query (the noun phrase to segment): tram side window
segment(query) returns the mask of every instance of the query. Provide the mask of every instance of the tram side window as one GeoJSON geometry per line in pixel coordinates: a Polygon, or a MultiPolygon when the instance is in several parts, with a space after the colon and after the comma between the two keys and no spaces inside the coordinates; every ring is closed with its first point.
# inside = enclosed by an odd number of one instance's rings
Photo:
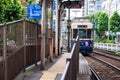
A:
{"type": "Polygon", "coordinates": [[[73,29],[73,38],[76,38],[77,36],[77,29],[73,29]]]}
{"type": "Polygon", "coordinates": [[[87,38],[91,38],[91,31],[93,30],[89,29],[87,31],[87,38]]]}
{"type": "Polygon", "coordinates": [[[84,29],[79,29],[79,32],[80,38],[86,38],[86,30],[84,29]]]}

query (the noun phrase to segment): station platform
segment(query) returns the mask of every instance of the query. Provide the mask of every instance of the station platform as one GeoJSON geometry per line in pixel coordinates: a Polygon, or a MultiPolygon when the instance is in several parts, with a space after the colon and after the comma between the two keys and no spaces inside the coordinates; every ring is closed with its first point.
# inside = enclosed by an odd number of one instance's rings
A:
{"type": "MultiPolygon", "coordinates": [[[[38,66],[34,66],[25,71],[23,74],[18,76],[19,77],[13,80],[60,80],[65,69],[66,65],[66,57],[67,59],[70,55],[70,53],[66,52],[63,53],[65,54],[62,54],[56,58],[54,59],[52,63],[48,62],[46,62],[45,70],[40,71],[42,70],[40,70],[39,65],[38,66]]],[[[89,67],[87,62],[84,57],[80,54],[79,55],[79,72],[77,78],[77,80],[90,80],[90,75],[91,75],[89,67]]]]}
{"type": "MultiPolygon", "coordinates": [[[[51,66],[48,70],[45,70],[42,72],[43,74],[40,79],[41,80],[60,80],[63,73],[65,69],[66,63],[66,58],[68,58],[70,54],[70,53],[65,52],[65,53],[61,55],[61,56],[55,64],[51,66]]],[[[88,62],[86,60],[80,53],[79,55],[79,72],[77,78],[77,80],[90,80],[90,76],[91,74],[88,62]]]]}
{"type": "Polygon", "coordinates": [[[70,53],[65,53],[61,55],[58,61],[47,70],[45,70],[42,72],[43,74],[40,79],[41,80],[61,80],[59,78],[61,77],[64,71],[66,64],[66,58],[69,57],[70,53]]]}

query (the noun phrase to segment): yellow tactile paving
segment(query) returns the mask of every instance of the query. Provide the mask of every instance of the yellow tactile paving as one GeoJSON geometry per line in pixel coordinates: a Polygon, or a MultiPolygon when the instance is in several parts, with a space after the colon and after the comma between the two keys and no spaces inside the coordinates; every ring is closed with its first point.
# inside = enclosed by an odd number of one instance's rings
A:
{"type": "Polygon", "coordinates": [[[66,64],[66,58],[69,57],[70,53],[66,53],[62,54],[59,60],[50,68],[49,69],[42,72],[43,74],[41,78],[39,79],[42,80],[55,80],[55,79],[57,75],[58,74],[62,74],[64,71],[66,64]]]}

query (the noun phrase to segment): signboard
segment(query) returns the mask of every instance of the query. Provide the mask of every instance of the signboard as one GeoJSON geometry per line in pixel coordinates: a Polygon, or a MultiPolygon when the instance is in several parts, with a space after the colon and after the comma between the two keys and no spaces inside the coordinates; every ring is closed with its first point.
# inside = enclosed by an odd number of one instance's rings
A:
{"type": "Polygon", "coordinates": [[[55,30],[56,22],[57,21],[53,20],[53,25],[52,30],[56,31],[55,30]]]}
{"type": "Polygon", "coordinates": [[[42,8],[38,5],[28,5],[27,8],[27,13],[28,11],[27,18],[30,19],[41,19],[42,15],[42,8]]]}
{"type": "Polygon", "coordinates": [[[93,23],[94,27],[95,28],[96,28],[98,24],[99,23],[95,22],[93,23]]]}
{"type": "Polygon", "coordinates": [[[56,10],[56,0],[54,0],[53,3],[53,9],[56,10]]]}
{"type": "Polygon", "coordinates": [[[53,25],[52,29],[55,30],[56,30],[56,0],[54,0],[53,3],[53,25]]]}
{"type": "Polygon", "coordinates": [[[71,20],[67,20],[67,28],[70,29],[71,27],[71,20]]]}

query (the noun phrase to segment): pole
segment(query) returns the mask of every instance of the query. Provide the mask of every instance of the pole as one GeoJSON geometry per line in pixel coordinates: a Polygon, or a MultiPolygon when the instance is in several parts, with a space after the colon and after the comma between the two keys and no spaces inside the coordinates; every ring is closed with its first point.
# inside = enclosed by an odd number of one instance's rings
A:
{"type": "Polygon", "coordinates": [[[56,48],[55,57],[59,56],[58,55],[58,24],[59,26],[58,21],[58,1],[60,0],[56,0],[56,34],[55,43],[56,41],[55,45],[56,43],[55,48],[56,48]]]}
{"type": "Polygon", "coordinates": [[[110,6],[111,2],[109,0],[109,11],[108,22],[108,41],[110,36],[110,34],[109,36],[110,32],[110,6]]]}
{"type": "Polygon", "coordinates": [[[42,36],[41,41],[41,64],[40,69],[43,70],[44,69],[45,61],[45,43],[46,39],[45,41],[46,28],[47,24],[46,26],[47,22],[46,24],[47,20],[46,22],[46,0],[43,0],[42,3],[42,23],[41,32],[42,36]]]}
{"type": "Polygon", "coordinates": [[[51,32],[49,33],[51,33],[50,46],[50,60],[52,63],[53,59],[53,36],[52,32],[53,20],[53,0],[51,0],[51,11],[50,22],[50,26],[51,32]]]}
{"type": "MultiPolygon", "coordinates": [[[[70,28],[68,28],[68,52],[70,52],[70,28]]],[[[70,20],[70,6],[68,9],[68,20],[70,20]]],[[[67,0],[69,1],[71,0],[67,0]]],[[[69,25],[69,27],[70,27],[70,26],[69,25]]]]}
{"type": "Polygon", "coordinates": [[[3,45],[4,43],[3,48],[3,55],[4,67],[4,72],[5,70],[4,75],[4,80],[7,80],[7,75],[8,71],[7,66],[7,52],[6,45],[7,45],[6,41],[7,43],[6,32],[7,25],[6,22],[3,28],[3,45]]]}

